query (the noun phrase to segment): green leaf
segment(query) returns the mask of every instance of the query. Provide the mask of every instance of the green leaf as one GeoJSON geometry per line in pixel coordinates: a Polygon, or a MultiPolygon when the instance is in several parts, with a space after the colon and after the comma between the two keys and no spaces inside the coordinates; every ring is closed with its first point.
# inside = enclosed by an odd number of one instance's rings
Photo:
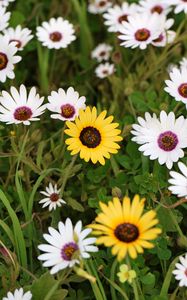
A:
{"type": "Polygon", "coordinates": [[[11,14],[10,25],[11,27],[15,27],[20,24],[21,25],[25,20],[25,16],[21,13],[18,11],[13,11],[11,14]]]}
{"type": "Polygon", "coordinates": [[[143,284],[148,285],[155,285],[155,275],[149,272],[150,273],[145,274],[147,275],[142,276],[142,278],[140,279],[143,284]]]}
{"type": "Polygon", "coordinates": [[[83,204],[81,204],[76,200],[70,197],[66,199],[68,200],[67,201],[68,205],[69,205],[74,209],[81,212],[84,212],[84,207],[81,205],[83,204]]]}

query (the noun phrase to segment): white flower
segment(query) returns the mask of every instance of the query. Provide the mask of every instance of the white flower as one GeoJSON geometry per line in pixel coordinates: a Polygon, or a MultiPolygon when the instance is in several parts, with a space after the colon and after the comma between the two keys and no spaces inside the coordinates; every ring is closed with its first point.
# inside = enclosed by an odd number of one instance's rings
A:
{"type": "Polygon", "coordinates": [[[170,5],[166,3],[162,0],[141,0],[139,3],[139,12],[144,13],[155,13],[167,15],[171,10],[170,5]]]}
{"type": "Polygon", "coordinates": [[[61,87],[56,93],[56,91],[52,91],[50,96],[48,96],[49,103],[47,105],[47,109],[55,113],[51,115],[51,118],[58,119],[64,121],[68,120],[71,121],[75,120],[75,119],[79,114],[79,110],[81,109],[85,109],[86,107],[85,103],[86,99],[83,95],[79,99],[79,92],[75,91],[73,87],[69,87],[66,93],[61,87]]]}
{"type": "Polygon", "coordinates": [[[10,14],[11,16],[10,12],[6,12],[6,8],[1,6],[0,7],[0,31],[3,31],[8,25],[9,20],[10,18],[10,14]]]}
{"type": "Polygon", "coordinates": [[[0,0],[0,6],[4,6],[4,7],[8,6],[10,2],[14,2],[16,0],[0,0]]]}
{"type": "Polygon", "coordinates": [[[65,222],[66,223],[60,222],[58,224],[58,231],[51,227],[48,228],[49,234],[44,234],[43,237],[50,244],[42,244],[37,247],[45,253],[40,255],[38,259],[46,262],[42,263],[44,267],[52,267],[50,273],[53,274],[57,273],[59,271],[68,267],[72,268],[75,264],[79,264],[81,259],[85,259],[90,257],[90,254],[87,252],[94,252],[98,251],[98,247],[91,245],[96,242],[96,238],[92,237],[93,238],[87,237],[91,232],[91,229],[86,229],[82,230],[82,222],[78,221],[74,228],[71,221],[68,217],[65,222]]]}
{"type": "Polygon", "coordinates": [[[177,65],[172,63],[170,63],[167,67],[167,72],[169,73],[174,69],[172,68],[177,68],[177,65]]]}
{"type": "Polygon", "coordinates": [[[175,264],[176,269],[172,272],[175,276],[175,279],[178,280],[179,280],[179,286],[182,287],[184,286],[187,287],[187,255],[186,253],[184,257],[182,256],[179,257],[180,263],[176,263],[176,266],[175,264]]]}
{"type": "Polygon", "coordinates": [[[174,171],[170,171],[170,175],[172,178],[167,181],[171,184],[168,189],[174,194],[178,196],[179,197],[183,197],[187,198],[187,168],[185,164],[179,161],[178,166],[181,172],[182,173],[179,173],[174,171]]]}
{"type": "Polygon", "coordinates": [[[110,45],[103,43],[99,44],[91,53],[91,57],[96,59],[99,63],[100,62],[103,60],[108,60],[110,56],[110,52],[112,51],[112,47],[110,45]]]}
{"type": "Polygon", "coordinates": [[[9,41],[7,37],[5,36],[0,36],[0,82],[5,82],[7,77],[11,79],[15,78],[14,69],[14,65],[19,62],[22,58],[19,56],[15,56],[15,55],[17,51],[16,43],[13,43],[9,44],[9,41]]]}
{"type": "Polygon", "coordinates": [[[130,15],[132,15],[137,12],[137,9],[138,5],[134,4],[128,4],[127,2],[123,2],[121,6],[117,5],[108,9],[106,13],[103,14],[103,16],[105,20],[104,24],[108,26],[109,26],[108,31],[111,32],[118,32],[119,25],[124,21],[127,21],[127,17],[130,15]]]}
{"type": "Polygon", "coordinates": [[[33,35],[31,35],[31,30],[27,29],[29,28],[23,28],[23,30],[19,24],[16,28],[9,28],[5,30],[4,29],[4,34],[9,40],[9,42],[16,42],[16,46],[18,49],[19,50],[23,50],[23,49],[28,42],[33,38],[33,35]]]}
{"type": "Polygon", "coordinates": [[[186,13],[187,13],[187,1],[185,0],[164,0],[165,3],[171,5],[175,5],[175,10],[173,11],[177,14],[183,11],[186,13]]]}
{"type": "Polygon", "coordinates": [[[180,62],[179,61],[180,67],[185,69],[186,68],[187,70],[187,58],[185,57],[184,56],[180,62]]]}
{"type": "Polygon", "coordinates": [[[147,45],[152,43],[152,41],[159,37],[163,30],[163,22],[159,22],[161,21],[160,15],[156,13],[152,14],[137,14],[128,17],[128,22],[122,22],[122,24],[119,28],[119,32],[122,34],[117,37],[122,40],[121,46],[134,48],[138,47],[143,50],[143,49],[147,48],[147,45]]]}
{"type": "Polygon", "coordinates": [[[114,64],[111,64],[107,62],[105,63],[97,65],[99,66],[95,69],[95,73],[98,78],[103,78],[107,77],[111,75],[115,72],[115,69],[114,64]]]}
{"type": "Polygon", "coordinates": [[[158,159],[160,165],[166,164],[167,168],[171,169],[173,165],[173,162],[176,162],[185,155],[182,149],[187,147],[187,120],[182,116],[176,119],[175,120],[175,115],[172,111],[167,115],[165,111],[161,111],[160,116],[160,121],[154,113],[152,117],[147,111],[145,114],[145,120],[141,117],[137,118],[140,125],[134,124],[133,127],[132,133],[135,137],[131,139],[137,143],[143,145],[139,147],[139,151],[143,152],[144,156],[150,156],[150,159],[153,160],[158,159]]]}
{"type": "Polygon", "coordinates": [[[8,292],[6,297],[2,297],[4,298],[1,300],[31,300],[32,296],[31,292],[29,291],[24,294],[23,288],[18,289],[20,290],[16,289],[14,292],[14,294],[10,292],[8,292]]]}
{"type": "Polygon", "coordinates": [[[42,45],[47,47],[50,49],[54,49],[67,48],[67,47],[70,43],[76,39],[75,34],[74,36],[75,31],[72,24],[68,21],[63,19],[62,17],[58,17],[57,19],[53,18],[50,19],[49,22],[43,22],[42,25],[37,27],[37,32],[36,34],[38,38],[38,40],[42,42],[42,45]]]}
{"type": "Polygon", "coordinates": [[[167,86],[163,89],[167,92],[173,97],[174,97],[176,101],[182,101],[186,106],[187,108],[187,68],[183,68],[177,69],[179,68],[173,68],[169,74],[170,78],[170,80],[166,80],[165,82],[167,86]]]}
{"type": "Polygon", "coordinates": [[[112,4],[110,1],[111,0],[91,0],[88,6],[88,11],[93,14],[100,14],[106,11],[112,4]]]}
{"type": "Polygon", "coordinates": [[[46,191],[41,191],[40,193],[47,197],[43,199],[38,202],[43,204],[42,208],[49,206],[49,211],[53,210],[52,209],[56,210],[57,206],[60,207],[61,207],[62,204],[67,203],[61,198],[60,197],[60,188],[58,191],[56,183],[53,188],[53,186],[50,182],[49,185],[49,187],[46,187],[46,191]]]}
{"type": "Polygon", "coordinates": [[[10,90],[11,94],[10,94],[6,91],[2,91],[2,96],[0,96],[0,121],[9,124],[18,124],[22,123],[25,125],[30,125],[30,121],[35,121],[39,120],[38,116],[40,116],[44,111],[46,107],[46,105],[42,105],[43,101],[44,101],[44,97],[39,98],[41,97],[36,92],[36,88],[32,87],[27,97],[27,92],[26,87],[22,84],[18,91],[15,87],[11,87],[10,90]]]}
{"type": "Polygon", "coordinates": [[[152,45],[156,46],[157,47],[165,47],[168,43],[172,43],[174,40],[176,36],[176,32],[171,30],[169,30],[172,26],[174,23],[174,19],[169,19],[167,20],[165,15],[160,15],[161,17],[160,23],[161,21],[163,24],[163,31],[162,31],[157,39],[153,40],[152,45]]]}

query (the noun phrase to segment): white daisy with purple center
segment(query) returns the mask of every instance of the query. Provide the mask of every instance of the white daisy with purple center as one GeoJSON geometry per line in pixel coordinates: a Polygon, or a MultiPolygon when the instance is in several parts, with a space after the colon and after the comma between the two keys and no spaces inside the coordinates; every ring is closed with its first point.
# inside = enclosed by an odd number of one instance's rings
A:
{"type": "Polygon", "coordinates": [[[174,274],[175,278],[175,279],[179,281],[179,286],[182,287],[187,287],[187,254],[184,255],[186,256],[180,256],[179,259],[180,263],[176,263],[175,267],[177,268],[172,272],[174,274]]]}
{"type": "Polygon", "coordinates": [[[50,211],[54,209],[55,211],[57,207],[61,207],[61,205],[66,203],[60,196],[60,189],[57,189],[57,185],[55,184],[53,187],[52,183],[49,183],[49,187],[46,187],[46,189],[47,190],[39,192],[43,195],[46,196],[46,197],[39,201],[40,204],[44,204],[41,206],[44,208],[48,206],[50,211]]]}

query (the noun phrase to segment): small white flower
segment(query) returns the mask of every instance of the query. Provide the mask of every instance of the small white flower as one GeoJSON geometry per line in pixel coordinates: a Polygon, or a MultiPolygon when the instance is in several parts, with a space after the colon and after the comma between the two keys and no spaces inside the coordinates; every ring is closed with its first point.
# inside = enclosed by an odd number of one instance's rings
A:
{"type": "Polygon", "coordinates": [[[31,34],[31,30],[30,30],[27,28],[21,28],[21,26],[19,25],[15,28],[9,28],[5,30],[4,29],[4,34],[9,40],[9,42],[15,42],[18,49],[19,50],[23,50],[23,49],[28,42],[33,38],[33,35],[31,34]]]}
{"type": "Polygon", "coordinates": [[[187,255],[186,253],[184,257],[182,256],[179,257],[180,263],[176,263],[175,267],[177,268],[172,272],[175,276],[175,279],[179,281],[179,286],[182,287],[184,286],[187,287],[187,255]]]}
{"type": "Polygon", "coordinates": [[[17,51],[16,43],[13,43],[9,44],[9,41],[7,37],[5,36],[0,36],[0,82],[5,82],[7,78],[7,77],[11,79],[15,78],[14,69],[14,65],[20,61],[22,59],[21,56],[15,56],[15,55],[17,51]]]}
{"type": "Polygon", "coordinates": [[[53,274],[57,273],[59,271],[68,267],[72,268],[75,264],[79,264],[81,259],[85,259],[90,257],[90,254],[87,252],[94,252],[98,251],[98,247],[92,245],[96,242],[96,238],[92,237],[86,237],[91,233],[92,229],[86,229],[82,230],[82,221],[78,221],[73,228],[72,222],[68,217],[65,222],[66,223],[60,222],[58,224],[58,230],[51,227],[48,228],[49,234],[44,234],[43,237],[50,244],[42,244],[37,247],[45,253],[40,255],[38,259],[46,262],[42,263],[44,267],[52,267],[50,273],[53,274]]]}
{"type": "Polygon", "coordinates": [[[185,0],[164,0],[165,3],[171,5],[175,5],[175,9],[174,12],[177,14],[183,11],[185,12],[183,13],[187,13],[187,1],[185,0]]]}
{"type": "Polygon", "coordinates": [[[54,210],[52,209],[56,210],[57,207],[61,207],[62,204],[67,203],[61,198],[60,197],[60,188],[58,191],[56,183],[53,188],[53,186],[50,182],[49,185],[49,187],[46,187],[46,191],[41,191],[40,193],[47,197],[39,201],[39,203],[43,204],[42,208],[49,206],[49,211],[54,210]]]}
{"type": "Polygon", "coordinates": [[[175,120],[175,115],[172,111],[167,115],[165,111],[161,111],[159,120],[156,115],[151,116],[147,111],[145,114],[145,119],[138,117],[138,124],[133,124],[133,130],[130,132],[135,136],[131,139],[140,145],[139,150],[146,156],[150,156],[150,159],[153,160],[158,159],[160,165],[166,164],[167,168],[171,169],[173,165],[173,162],[176,162],[185,155],[182,149],[187,147],[187,119],[181,116],[175,120]]]}
{"type": "Polygon", "coordinates": [[[86,99],[84,96],[79,97],[79,92],[75,91],[73,87],[69,87],[66,93],[61,87],[56,93],[56,91],[52,91],[50,96],[48,96],[49,103],[47,105],[47,109],[55,113],[51,115],[51,118],[56,119],[58,119],[62,121],[67,121],[65,120],[73,121],[79,114],[79,110],[81,109],[85,109],[86,107],[85,103],[86,99]]]}
{"type": "Polygon", "coordinates": [[[155,13],[155,12],[161,15],[162,14],[167,15],[171,10],[170,5],[166,3],[162,0],[141,0],[139,3],[139,12],[144,13],[155,13]]]}
{"type": "Polygon", "coordinates": [[[160,15],[161,18],[160,21],[161,22],[163,23],[163,31],[162,31],[157,39],[153,40],[152,45],[153,45],[157,47],[164,47],[168,44],[173,42],[176,36],[176,32],[175,31],[169,30],[172,26],[174,23],[174,19],[166,19],[166,16],[164,15],[160,15]]]}
{"type": "Polygon", "coordinates": [[[170,78],[170,80],[166,80],[165,82],[167,86],[163,89],[167,92],[173,97],[174,97],[176,101],[182,101],[186,106],[187,108],[187,68],[183,68],[177,69],[179,68],[173,68],[169,74],[170,78]]]}
{"type": "Polygon", "coordinates": [[[103,43],[99,44],[91,53],[91,57],[96,59],[99,63],[100,62],[103,60],[108,60],[110,56],[111,50],[112,52],[112,47],[110,45],[103,43]]]}
{"type": "Polygon", "coordinates": [[[14,2],[16,0],[0,0],[0,6],[1,6],[5,7],[9,5],[10,2],[14,2]]]}
{"type": "Polygon", "coordinates": [[[106,13],[103,14],[103,16],[105,20],[104,24],[109,27],[108,30],[110,32],[118,32],[119,26],[123,21],[127,21],[127,17],[136,13],[137,13],[137,9],[138,5],[134,4],[128,4],[127,2],[123,2],[121,6],[117,5],[108,9],[106,13]]]}
{"type": "Polygon", "coordinates": [[[8,292],[6,297],[2,297],[4,298],[1,300],[30,300],[32,299],[32,295],[30,291],[29,291],[25,293],[24,294],[23,288],[19,288],[21,289],[16,289],[14,292],[14,294],[10,292],[8,292]]]}
{"type": "Polygon", "coordinates": [[[181,69],[185,68],[184,69],[186,68],[187,70],[187,58],[185,57],[184,56],[180,62],[179,62],[181,69]]]}
{"type": "Polygon", "coordinates": [[[187,198],[187,168],[185,164],[179,161],[178,166],[181,172],[182,173],[179,173],[174,171],[170,171],[170,175],[172,178],[167,181],[171,184],[168,189],[174,194],[178,196],[179,197],[183,197],[187,198]]]}
{"type": "Polygon", "coordinates": [[[42,105],[43,101],[44,101],[44,97],[40,97],[38,93],[37,95],[36,88],[32,87],[27,97],[27,92],[26,87],[22,84],[18,91],[15,87],[11,87],[10,90],[11,94],[10,94],[6,91],[2,91],[2,96],[0,96],[0,120],[1,122],[5,122],[7,124],[18,124],[22,123],[25,125],[30,125],[30,121],[36,121],[40,119],[37,117],[44,113],[44,111],[46,107],[46,105],[42,105]]]}
{"type": "Polygon", "coordinates": [[[42,45],[47,47],[50,49],[54,49],[67,48],[67,47],[70,43],[76,39],[75,34],[74,36],[75,31],[72,24],[68,21],[63,19],[62,17],[58,17],[57,19],[53,18],[50,19],[49,22],[43,22],[42,25],[37,27],[37,32],[36,34],[38,38],[38,40],[42,42],[42,45]]]}
{"type": "Polygon", "coordinates": [[[91,0],[88,6],[88,11],[93,14],[101,14],[106,11],[109,7],[111,7],[112,4],[110,0],[91,0]]]}
{"type": "Polygon", "coordinates": [[[134,48],[138,47],[143,50],[144,49],[146,49],[148,45],[152,43],[153,40],[157,39],[162,32],[163,30],[163,22],[161,22],[161,20],[160,15],[156,13],[152,14],[153,15],[149,14],[143,13],[145,14],[137,14],[128,17],[128,22],[122,22],[122,24],[119,28],[119,32],[122,34],[117,37],[122,40],[121,46],[134,48]]]}
{"type": "Polygon", "coordinates": [[[107,77],[111,75],[115,72],[115,69],[114,64],[109,64],[111,63],[105,62],[107,63],[99,64],[95,70],[95,73],[97,77],[102,79],[107,77]]]}
{"type": "Polygon", "coordinates": [[[10,18],[10,14],[11,16],[10,12],[6,12],[6,8],[1,6],[0,7],[0,31],[3,31],[8,25],[9,20],[10,18]]]}

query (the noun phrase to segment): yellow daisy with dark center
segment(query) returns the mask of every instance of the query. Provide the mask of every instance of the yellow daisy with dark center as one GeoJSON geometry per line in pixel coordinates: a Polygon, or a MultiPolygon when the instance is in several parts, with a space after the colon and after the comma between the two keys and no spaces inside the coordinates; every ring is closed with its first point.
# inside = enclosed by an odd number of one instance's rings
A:
{"type": "Polygon", "coordinates": [[[117,142],[121,141],[122,137],[120,136],[121,130],[115,129],[120,125],[117,123],[112,123],[113,119],[113,115],[106,118],[106,110],[97,115],[97,111],[94,106],[91,110],[89,106],[85,108],[87,109],[79,111],[79,116],[75,118],[75,122],[66,121],[68,129],[65,130],[65,133],[71,137],[65,141],[68,146],[68,150],[70,150],[72,155],[74,155],[80,152],[80,158],[84,159],[87,163],[90,159],[94,164],[99,161],[103,166],[105,163],[105,158],[110,158],[110,153],[117,153],[120,147],[117,142]]]}
{"type": "Polygon", "coordinates": [[[154,244],[150,241],[155,239],[161,233],[161,229],[153,227],[158,223],[155,211],[151,210],[143,214],[144,205],[145,199],[140,199],[139,195],[135,195],[131,204],[130,198],[126,197],[123,198],[122,204],[118,198],[113,198],[113,201],[110,201],[107,205],[101,202],[100,203],[100,207],[102,211],[95,219],[98,224],[92,224],[88,226],[94,229],[93,234],[101,236],[97,238],[96,244],[103,244],[108,247],[112,247],[112,254],[117,256],[117,258],[120,262],[128,253],[131,258],[135,259],[137,257],[137,253],[143,253],[143,248],[153,248],[154,244]]]}

